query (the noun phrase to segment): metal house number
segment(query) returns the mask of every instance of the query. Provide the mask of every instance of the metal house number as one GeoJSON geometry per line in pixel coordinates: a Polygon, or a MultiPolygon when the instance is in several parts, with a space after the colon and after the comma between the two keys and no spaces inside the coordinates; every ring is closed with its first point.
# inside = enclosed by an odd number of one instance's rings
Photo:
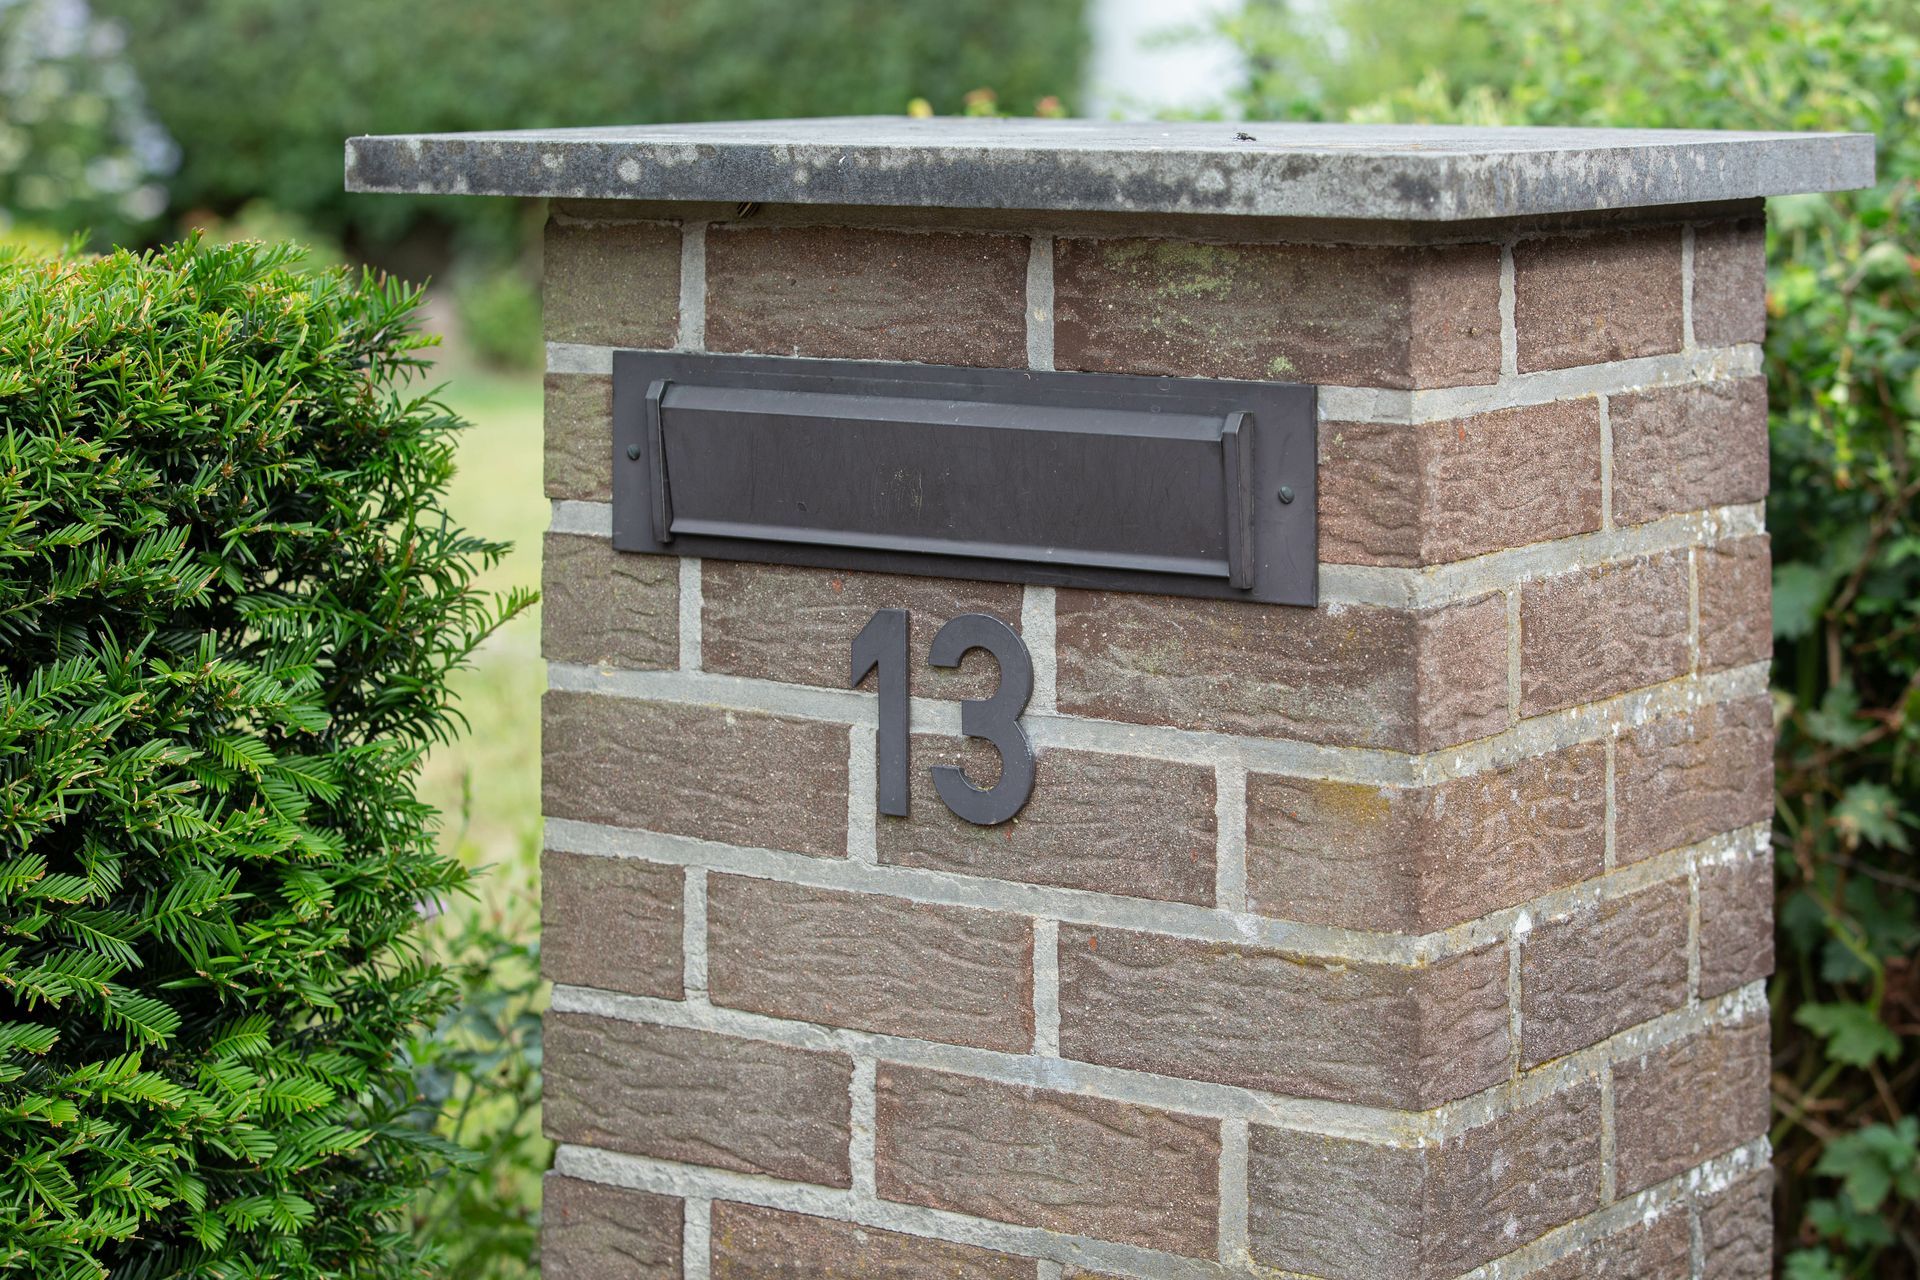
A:
{"type": "MultiPolygon", "coordinates": [[[[990,790],[974,786],[957,766],[935,765],[929,770],[939,797],[956,816],[978,825],[996,825],[1015,816],[1031,796],[1036,766],[1031,745],[1019,720],[1033,692],[1033,668],[1030,654],[1019,634],[997,617],[972,612],[952,618],[936,634],[926,655],[929,666],[956,668],[968,650],[981,647],[999,663],[1000,682],[992,697],[962,701],[961,732],[993,744],[1001,759],[1000,778],[990,790]]],[[[902,609],[879,609],[851,642],[851,687],[857,687],[869,673],[877,673],[879,707],[877,735],[878,811],[883,814],[904,817],[909,813],[909,728],[908,663],[909,611],[902,609]]]]}

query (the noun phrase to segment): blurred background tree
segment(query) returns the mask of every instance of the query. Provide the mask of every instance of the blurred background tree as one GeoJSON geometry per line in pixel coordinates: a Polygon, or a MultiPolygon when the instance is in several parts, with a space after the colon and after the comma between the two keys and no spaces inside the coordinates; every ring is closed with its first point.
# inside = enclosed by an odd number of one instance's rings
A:
{"type": "Polygon", "coordinates": [[[1920,1276],[1920,880],[1911,851],[1920,798],[1920,360],[1920,3],[1900,0],[1471,0],[1443,23],[1408,0],[1251,1],[1219,28],[1241,48],[1248,73],[1236,105],[1252,118],[1855,131],[1877,135],[1880,183],[1873,191],[1770,202],[1771,421],[1778,794],[1779,970],[1773,982],[1778,1223],[1787,1280],[1920,1276]]]}

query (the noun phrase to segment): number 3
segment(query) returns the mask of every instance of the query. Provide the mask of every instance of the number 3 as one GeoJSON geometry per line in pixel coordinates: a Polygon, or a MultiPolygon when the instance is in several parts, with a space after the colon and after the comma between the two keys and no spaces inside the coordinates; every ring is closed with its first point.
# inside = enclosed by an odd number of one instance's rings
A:
{"type": "MultiPolygon", "coordinates": [[[[961,732],[993,744],[1001,759],[1000,778],[990,790],[974,786],[957,766],[941,765],[929,769],[938,795],[954,814],[977,825],[995,825],[1014,817],[1032,795],[1036,759],[1019,720],[1032,694],[1033,672],[1030,654],[1020,636],[999,618],[978,613],[956,616],[942,627],[929,646],[928,664],[944,668],[958,667],[968,649],[983,648],[999,663],[999,685],[989,698],[962,701],[961,732]]],[[[879,610],[851,643],[851,685],[857,687],[867,674],[878,669],[879,711],[877,738],[879,812],[897,817],[908,814],[908,702],[906,673],[909,614],[905,609],[879,610]]]]}

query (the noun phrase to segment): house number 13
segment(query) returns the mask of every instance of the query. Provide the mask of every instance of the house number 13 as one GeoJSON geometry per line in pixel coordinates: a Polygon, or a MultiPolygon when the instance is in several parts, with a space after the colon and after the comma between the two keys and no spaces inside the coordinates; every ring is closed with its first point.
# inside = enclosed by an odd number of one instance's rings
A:
{"type": "MultiPolygon", "coordinates": [[[[1001,759],[1000,780],[989,790],[974,786],[957,766],[936,765],[929,770],[940,798],[959,818],[980,825],[994,825],[1012,818],[1028,802],[1034,782],[1035,763],[1031,745],[1019,721],[1033,690],[1033,670],[1030,654],[1019,634],[997,617],[972,612],[952,618],[936,634],[926,655],[929,666],[956,668],[968,650],[981,647],[993,656],[999,665],[999,686],[990,698],[961,702],[961,732],[993,744],[1001,759]]],[[[877,734],[878,810],[885,815],[906,816],[909,810],[909,724],[908,663],[909,611],[902,609],[879,609],[851,642],[851,686],[856,688],[869,673],[877,672],[879,708],[877,734]]]]}

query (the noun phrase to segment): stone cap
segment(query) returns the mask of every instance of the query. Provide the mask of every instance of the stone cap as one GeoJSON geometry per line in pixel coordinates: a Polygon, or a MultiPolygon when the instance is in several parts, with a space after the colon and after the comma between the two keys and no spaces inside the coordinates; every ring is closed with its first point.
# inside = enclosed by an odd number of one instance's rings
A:
{"type": "Polygon", "coordinates": [[[1866,134],[1200,122],[1142,123],[1020,119],[844,117],[836,118],[356,137],[346,142],[346,188],[357,192],[1197,214],[1442,222],[1728,201],[1865,187],[1874,182],[1874,139],[1866,134]]]}

